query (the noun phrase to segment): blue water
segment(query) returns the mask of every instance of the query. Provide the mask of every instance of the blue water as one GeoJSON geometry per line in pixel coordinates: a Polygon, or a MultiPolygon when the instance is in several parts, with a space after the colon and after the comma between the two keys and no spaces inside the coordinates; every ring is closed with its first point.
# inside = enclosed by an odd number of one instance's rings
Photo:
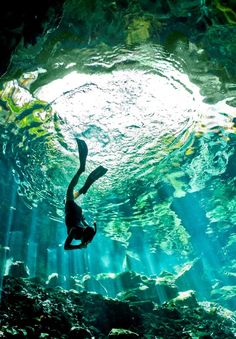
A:
{"type": "Polygon", "coordinates": [[[210,71],[200,49],[194,59],[189,49],[182,47],[174,53],[170,53],[158,44],[145,42],[137,46],[104,46],[64,49],[55,58],[51,57],[41,66],[30,67],[17,78],[2,81],[0,95],[1,163],[1,202],[0,215],[2,222],[0,237],[2,274],[7,273],[10,262],[18,260],[23,261],[28,267],[31,275],[45,277],[55,272],[65,277],[83,274],[116,273],[129,270],[148,275],[159,275],[163,270],[178,275],[185,266],[198,258],[203,266],[201,273],[195,270],[188,287],[198,291],[198,298],[205,300],[216,300],[210,292],[204,290],[206,280],[211,291],[218,289],[222,295],[218,302],[231,298],[228,307],[235,308],[235,299],[231,297],[236,274],[235,261],[236,236],[235,159],[235,85],[210,71]],[[66,228],[64,222],[64,199],[67,186],[78,167],[79,161],[75,137],[81,138],[87,142],[89,149],[86,174],[100,164],[108,168],[107,174],[93,185],[87,194],[78,200],[89,223],[97,219],[98,233],[86,250],[65,252],[63,247],[66,236],[66,228]],[[198,279],[203,271],[204,279],[198,279]]]}

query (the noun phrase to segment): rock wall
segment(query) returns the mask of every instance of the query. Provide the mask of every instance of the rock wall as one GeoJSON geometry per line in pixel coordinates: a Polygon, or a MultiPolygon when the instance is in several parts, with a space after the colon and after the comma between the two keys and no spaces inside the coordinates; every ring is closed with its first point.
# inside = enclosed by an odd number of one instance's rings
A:
{"type": "Polygon", "coordinates": [[[37,40],[48,32],[56,31],[51,37],[52,41],[56,39],[58,41],[66,39],[77,46],[92,45],[100,42],[114,44],[118,43],[135,44],[150,41],[163,44],[170,49],[175,48],[178,43],[190,41],[198,44],[207,51],[210,57],[223,64],[228,73],[236,74],[233,58],[236,48],[235,33],[236,15],[234,9],[234,2],[230,0],[222,2],[221,0],[203,1],[198,0],[192,1],[178,1],[170,0],[166,1],[120,0],[112,1],[92,0],[88,1],[82,0],[56,0],[50,1],[44,0],[37,4],[29,4],[25,1],[15,4],[11,1],[4,4],[4,14],[0,24],[0,47],[2,52],[0,64],[0,75],[5,73],[12,55],[16,49],[36,44],[37,40]]]}
{"type": "Polygon", "coordinates": [[[0,65],[0,75],[4,74],[7,70],[8,65],[12,54],[19,44],[26,46],[29,44],[35,44],[37,37],[44,33],[48,29],[56,26],[60,21],[64,0],[43,0],[39,2],[30,2],[26,0],[16,2],[12,0],[6,1],[1,6],[0,35],[0,48],[1,52],[0,65]]]}

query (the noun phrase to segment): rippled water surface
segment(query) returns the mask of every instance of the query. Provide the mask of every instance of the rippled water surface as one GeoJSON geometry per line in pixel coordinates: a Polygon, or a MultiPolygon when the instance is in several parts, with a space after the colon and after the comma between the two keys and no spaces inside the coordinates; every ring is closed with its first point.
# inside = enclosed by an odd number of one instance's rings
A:
{"type": "Polygon", "coordinates": [[[168,224],[170,234],[176,226],[175,235],[180,241],[187,243],[188,236],[176,214],[170,210],[171,199],[184,197],[186,193],[200,191],[213,180],[226,171],[229,158],[233,153],[234,149],[231,136],[236,132],[233,120],[235,111],[227,102],[232,99],[231,93],[226,92],[211,104],[207,99],[207,80],[209,85],[209,96],[216,92],[215,87],[219,79],[201,74],[195,84],[189,79],[197,80],[195,73],[187,70],[184,60],[167,53],[159,46],[150,44],[131,49],[119,47],[104,51],[103,48],[74,50],[74,62],[68,64],[66,55],[61,56],[60,64],[64,69],[63,75],[56,72],[59,66],[58,59],[51,69],[38,69],[33,72],[25,74],[19,79],[5,83],[1,91],[1,131],[3,139],[2,155],[10,161],[18,185],[18,190],[28,205],[36,205],[38,201],[47,200],[49,217],[63,221],[63,200],[68,183],[78,168],[79,160],[76,146],[75,137],[83,138],[87,143],[89,148],[86,173],[81,177],[81,184],[88,173],[98,165],[102,164],[109,169],[106,176],[96,182],[86,195],[80,201],[86,212],[96,217],[104,226],[103,231],[125,242],[129,239],[129,227],[145,225],[154,229],[158,226],[160,234],[164,224],[168,224]]]}

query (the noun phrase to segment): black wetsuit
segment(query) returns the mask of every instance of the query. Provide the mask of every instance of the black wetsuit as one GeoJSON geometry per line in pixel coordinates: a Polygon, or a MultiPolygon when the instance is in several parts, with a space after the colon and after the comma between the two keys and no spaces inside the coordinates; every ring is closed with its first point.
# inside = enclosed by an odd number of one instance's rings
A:
{"type": "Polygon", "coordinates": [[[83,214],[82,216],[82,211],[81,207],[76,204],[73,200],[68,200],[65,205],[65,222],[67,227],[67,231],[68,235],[69,233],[72,228],[76,228],[77,230],[75,239],[81,239],[85,228],[82,223],[84,219],[83,214]]]}

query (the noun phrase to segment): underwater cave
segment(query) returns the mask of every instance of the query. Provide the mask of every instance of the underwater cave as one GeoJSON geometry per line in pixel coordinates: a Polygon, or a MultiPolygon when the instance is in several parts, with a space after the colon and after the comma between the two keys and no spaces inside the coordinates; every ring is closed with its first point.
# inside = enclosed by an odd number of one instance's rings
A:
{"type": "MultiPolygon", "coordinates": [[[[0,235],[0,337],[5,338],[192,338],[235,338],[236,308],[236,148],[236,20],[235,1],[231,0],[166,0],[65,0],[43,1],[38,4],[8,2],[2,9],[4,14],[0,26],[1,37],[0,86],[0,166],[1,170],[0,235]],[[76,189],[80,189],[91,171],[103,165],[108,171],[93,183],[86,194],[81,194],[75,201],[81,207],[87,224],[92,225],[96,221],[97,231],[92,241],[84,247],[65,251],[65,241],[68,235],[65,220],[65,204],[68,185],[81,165],[77,142],[79,138],[89,146],[85,172],[81,173],[76,189]]],[[[74,239],[70,242],[76,246],[81,241],[74,239]]]]}

